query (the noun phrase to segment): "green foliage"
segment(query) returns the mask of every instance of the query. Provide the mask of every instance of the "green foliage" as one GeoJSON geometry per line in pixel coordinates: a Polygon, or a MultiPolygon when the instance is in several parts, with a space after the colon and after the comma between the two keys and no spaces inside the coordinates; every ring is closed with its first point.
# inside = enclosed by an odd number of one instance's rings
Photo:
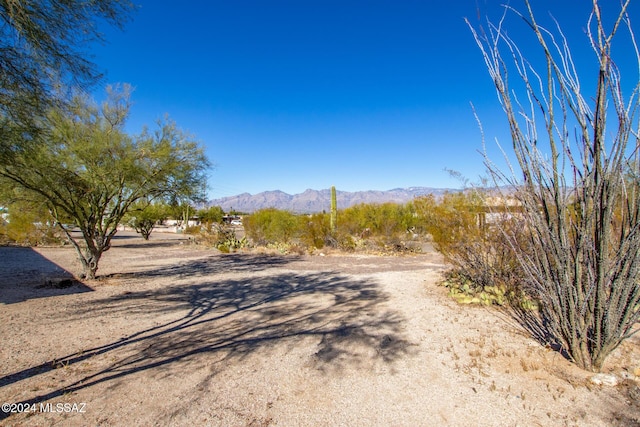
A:
{"type": "Polygon", "coordinates": [[[214,247],[224,253],[233,252],[237,250],[249,247],[249,243],[246,237],[238,238],[234,228],[222,223],[212,223],[205,227],[196,227],[199,229],[192,234],[195,234],[197,243],[210,247],[214,247]]]}
{"type": "MultiPolygon", "coordinates": [[[[181,198],[171,196],[167,207],[168,213],[168,217],[176,221],[178,227],[183,227],[184,231],[187,232],[189,227],[188,222],[196,213],[196,211],[187,200],[181,200],[181,198]]],[[[193,232],[197,233],[198,228],[194,228],[193,232]]]]}
{"type": "Polygon", "coordinates": [[[242,249],[248,246],[248,242],[245,236],[239,239],[234,234],[229,236],[225,236],[224,238],[219,240],[216,246],[219,251],[226,253],[233,252],[237,250],[242,249]]]}
{"type": "Polygon", "coordinates": [[[417,213],[422,220],[425,228],[432,236],[437,249],[446,256],[450,253],[456,251],[455,246],[462,240],[478,237],[485,232],[479,226],[480,215],[486,212],[482,197],[476,192],[457,192],[445,194],[439,202],[433,195],[421,197],[413,201],[417,213]]]}
{"type": "Polygon", "coordinates": [[[271,243],[290,243],[292,239],[299,234],[299,220],[293,213],[272,208],[259,210],[251,215],[245,217],[243,222],[245,231],[248,237],[252,239],[256,244],[263,245],[271,243]]]}
{"type": "Polygon", "coordinates": [[[335,241],[337,248],[346,252],[354,252],[357,250],[359,241],[363,240],[348,234],[337,234],[335,241]]]}
{"type": "Polygon", "coordinates": [[[210,228],[214,224],[219,224],[223,222],[224,212],[220,206],[213,206],[206,209],[197,210],[196,214],[202,224],[206,228],[210,228]]]}
{"type": "Polygon", "coordinates": [[[450,274],[447,281],[443,284],[449,288],[449,295],[455,299],[458,303],[465,304],[498,305],[502,306],[507,304],[509,296],[513,296],[504,287],[498,286],[485,286],[479,289],[476,284],[454,274],[450,274]]]}
{"type": "Polygon", "coordinates": [[[470,279],[464,274],[460,274],[459,270],[453,269],[448,271],[443,285],[449,289],[449,295],[460,304],[476,304],[488,306],[493,305],[504,306],[508,305],[515,306],[528,311],[536,311],[539,307],[538,303],[525,293],[520,285],[516,286],[512,285],[510,286],[497,280],[495,285],[490,285],[480,286],[477,282],[470,279]]]}
{"type": "Polygon", "coordinates": [[[340,211],[340,224],[338,228],[342,233],[361,237],[380,236],[389,241],[393,241],[394,237],[406,235],[407,231],[413,228],[417,223],[417,219],[414,213],[414,208],[412,204],[401,205],[396,203],[370,204],[363,203],[340,211]]]}
{"type": "Polygon", "coordinates": [[[98,24],[108,23],[120,27],[127,20],[134,7],[130,0],[102,0],[92,1],[76,0],[56,1],[34,0],[28,1],[0,0],[0,136],[0,162],[6,161],[13,153],[12,145],[26,146],[33,138],[15,138],[15,135],[33,134],[39,131],[38,123],[51,107],[67,101],[61,86],[85,89],[99,80],[100,74],[89,60],[88,42],[102,40],[98,24]]]}
{"type": "Polygon", "coordinates": [[[131,207],[123,219],[129,226],[134,228],[137,232],[141,234],[144,240],[148,240],[152,231],[157,224],[165,220],[168,216],[169,208],[167,204],[162,202],[156,203],[149,203],[146,201],[140,201],[131,205],[131,207]]]}
{"type": "Polygon", "coordinates": [[[507,170],[500,170],[491,159],[484,158],[492,181],[497,186],[518,189],[511,197],[517,200],[525,227],[505,231],[520,262],[527,291],[541,302],[539,323],[531,328],[531,321],[523,324],[534,334],[544,333],[580,367],[594,371],[601,370],[606,359],[622,342],[636,332],[640,316],[640,197],[637,191],[640,117],[639,81],[640,55],[630,18],[630,0],[619,2],[618,9],[601,10],[606,2],[595,0],[586,27],[586,44],[595,54],[590,57],[592,63],[574,67],[571,49],[567,41],[571,36],[558,27],[551,30],[540,26],[530,0],[526,0],[522,12],[509,8],[537,41],[537,46],[518,46],[502,23],[510,21],[504,15],[499,25],[471,30],[482,55],[509,125],[514,159],[507,170]],[[527,246],[522,247],[519,231],[527,232],[527,246]],[[636,179],[630,183],[625,173],[629,168],[636,179]],[[620,67],[623,62],[632,66],[620,67]]]}
{"type": "Polygon", "coordinates": [[[24,202],[16,202],[8,205],[7,211],[6,220],[0,219],[0,242],[29,246],[35,246],[47,244],[59,243],[62,241],[59,230],[52,222],[52,218],[42,205],[36,205],[24,202]]]}
{"type": "Polygon", "coordinates": [[[215,237],[215,247],[222,252],[227,253],[235,251],[244,248],[248,246],[248,242],[245,236],[240,239],[236,236],[234,229],[219,224],[214,227],[215,237]]]}
{"type": "Polygon", "coordinates": [[[0,163],[0,186],[13,197],[45,205],[57,222],[69,217],[82,230],[83,246],[68,233],[67,237],[77,251],[86,276],[93,279],[103,252],[109,249],[111,240],[117,231],[117,226],[136,201],[143,200],[198,199],[206,181],[205,172],[208,167],[208,162],[200,145],[169,120],[159,121],[157,131],[151,132],[146,129],[139,135],[131,136],[124,132],[124,124],[129,112],[129,89],[125,87],[117,91],[109,90],[109,100],[99,107],[85,98],[76,98],[70,108],[52,110],[38,137],[38,143],[25,148],[16,141],[12,163],[0,163]]]}
{"type": "Polygon", "coordinates": [[[294,246],[293,252],[300,252],[301,247],[311,251],[328,246],[351,252],[359,250],[375,249],[377,251],[397,251],[418,250],[410,247],[407,241],[414,238],[413,232],[419,222],[413,204],[401,205],[388,203],[379,205],[360,205],[340,211],[340,223],[335,232],[332,232],[330,214],[320,213],[309,215],[295,215],[289,212],[272,209],[258,211],[244,219],[244,227],[248,237],[257,245],[270,245],[275,249],[282,249],[279,245],[283,247],[294,246]]]}
{"type": "Polygon", "coordinates": [[[280,254],[285,255],[293,254],[302,255],[306,252],[305,248],[295,243],[273,242],[275,243],[268,243],[265,247],[269,250],[275,251],[280,254]]]}
{"type": "Polygon", "coordinates": [[[329,215],[322,213],[318,213],[310,215],[302,215],[299,217],[298,232],[302,244],[310,248],[321,249],[327,244],[331,234],[331,229],[329,215]]]}
{"type": "Polygon", "coordinates": [[[520,235],[519,244],[526,248],[526,241],[522,233],[523,222],[518,217],[498,212],[490,212],[485,202],[486,196],[477,191],[445,194],[440,201],[431,195],[414,200],[415,210],[423,222],[422,226],[430,233],[435,247],[445,258],[452,268],[445,283],[452,294],[459,302],[503,305],[507,302],[527,304],[528,299],[523,292],[521,280],[524,274],[510,243],[506,238],[504,231],[509,230],[520,235]],[[487,215],[491,215],[489,225],[486,219],[487,215]]]}

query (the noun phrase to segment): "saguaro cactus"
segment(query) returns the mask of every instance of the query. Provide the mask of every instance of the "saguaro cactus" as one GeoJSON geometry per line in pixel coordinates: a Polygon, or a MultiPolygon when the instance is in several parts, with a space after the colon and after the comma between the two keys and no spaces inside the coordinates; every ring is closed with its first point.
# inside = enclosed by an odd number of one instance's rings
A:
{"type": "Polygon", "coordinates": [[[331,186],[331,200],[330,221],[330,225],[332,233],[335,233],[337,225],[337,201],[336,190],[335,186],[331,186]]]}

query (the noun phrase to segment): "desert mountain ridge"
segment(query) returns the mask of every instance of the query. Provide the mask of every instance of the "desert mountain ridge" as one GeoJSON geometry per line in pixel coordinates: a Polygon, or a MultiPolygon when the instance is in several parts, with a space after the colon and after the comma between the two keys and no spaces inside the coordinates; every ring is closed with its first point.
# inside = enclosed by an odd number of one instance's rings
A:
{"type": "MultiPolygon", "coordinates": [[[[213,199],[208,202],[208,206],[219,206],[225,211],[237,210],[236,211],[251,213],[261,209],[272,208],[287,210],[297,213],[315,213],[330,210],[330,189],[316,190],[308,189],[302,193],[291,195],[279,190],[261,192],[254,195],[247,193],[217,199],[213,199]]],[[[350,192],[336,190],[338,208],[343,209],[361,203],[384,203],[389,202],[406,203],[417,197],[432,194],[437,196],[449,192],[456,192],[461,190],[446,188],[414,187],[399,188],[383,191],[374,190],[350,192]]]]}

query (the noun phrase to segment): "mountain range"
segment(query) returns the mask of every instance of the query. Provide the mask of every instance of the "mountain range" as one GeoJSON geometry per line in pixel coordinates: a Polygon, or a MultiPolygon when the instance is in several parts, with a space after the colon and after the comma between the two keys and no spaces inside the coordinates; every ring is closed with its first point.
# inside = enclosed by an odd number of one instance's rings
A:
{"type": "MultiPolygon", "coordinates": [[[[330,189],[318,190],[308,189],[302,193],[291,195],[279,190],[262,192],[254,195],[245,193],[233,196],[210,200],[208,206],[220,206],[224,211],[228,212],[232,210],[249,213],[266,208],[274,208],[299,213],[315,213],[330,210],[330,189]]],[[[336,191],[338,209],[343,209],[360,203],[383,203],[387,202],[406,203],[417,197],[432,194],[437,196],[449,192],[454,192],[460,190],[424,187],[410,187],[408,188],[400,188],[384,191],[360,191],[354,192],[336,191]]]]}

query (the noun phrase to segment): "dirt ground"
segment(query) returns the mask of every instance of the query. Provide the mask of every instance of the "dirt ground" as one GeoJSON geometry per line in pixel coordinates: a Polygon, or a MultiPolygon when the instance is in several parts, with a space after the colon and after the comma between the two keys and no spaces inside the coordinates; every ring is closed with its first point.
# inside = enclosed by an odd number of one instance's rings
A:
{"type": "Polygon", "coordinates": [[[573,366],[560,355],[528,337],[510,317],[492,309],[456,305],[437,284],[445,265],[436,253],[402,257],[327,254],[323,256],[281,256],[253,253],[225,254],[197,248],[175,235],[154,234],[149,242],[123,232],[100,263],[100,279],[79,283],[72,278],[80,269],[72,248],[0,248],[0,402],[15,413],[0,412],[0,425],[119,426],[129,425],[294,426],[640,426],[640,390],[634,373],[640,366],[640,337],[636,336],[617,349],[604,370],[620,380],[619,386],[593,385],[590,374],[573,366]]]}

